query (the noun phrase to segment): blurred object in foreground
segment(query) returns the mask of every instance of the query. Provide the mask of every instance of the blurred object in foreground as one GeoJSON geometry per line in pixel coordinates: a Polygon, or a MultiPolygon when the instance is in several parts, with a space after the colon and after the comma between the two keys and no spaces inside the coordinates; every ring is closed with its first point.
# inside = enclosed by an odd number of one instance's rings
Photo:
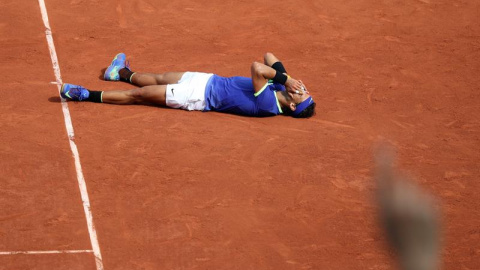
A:
{"type": "Polygon", "coordinates": [[[388,237],[389,242],[398,254],[398,257],[401,269],[406,270],[430,270],[439,269],[439,217],[435,199],[423,191],[410,179],[394,170],[394,156],[393,151],[390,147],[383,145],[376,150],[375,157],[375,180],[378,188],[377,192],[381,220],[388,237]]]}

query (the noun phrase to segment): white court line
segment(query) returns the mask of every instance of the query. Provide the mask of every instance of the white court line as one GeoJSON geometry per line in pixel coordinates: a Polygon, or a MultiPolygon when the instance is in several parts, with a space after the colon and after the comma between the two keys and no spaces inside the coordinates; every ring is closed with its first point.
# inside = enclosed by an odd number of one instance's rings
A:
{"type": "MultiPolygon", "coordinates": [[[[95,258],[97,270],[103,270],[103,262],[96,232],[90,207],[90,203],[85,180],[84,177],[81,166],[80,159],[77,147],[74,141],[74,133],[69,110],[65,99],[61,98],[62,109],[63,111],[65,123],[71,149],[75,163],[76,173],[82,200],[88,228],[88,230],[92,247],[95,258]]],[[[44,0],[38,0],[44,24],[46,28],[46,37],[49,49],[58,91],[61,89],[62,82],[58,60],[54,44],[50,25],[49,24],[48,16],[44,0]]]]}
{"type": "Polygon", "coordinates": [[[93,250],[53,250],[51,251],[14,251],[4,252],[0,252],[0,255],[8,255],[27,254],[58,254],[77,253],[93,253],[93,250]]]}

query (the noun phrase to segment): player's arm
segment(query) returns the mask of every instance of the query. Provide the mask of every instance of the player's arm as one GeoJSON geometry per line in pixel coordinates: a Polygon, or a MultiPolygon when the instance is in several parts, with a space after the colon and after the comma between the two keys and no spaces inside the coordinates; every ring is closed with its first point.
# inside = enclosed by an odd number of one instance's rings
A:
{"type": "Polygon", "coordinates": [[[251,71],[252,79],[254,87],[256,93],[262,90],[269,79],[282,84],[284,84],[288,92],[294,93],[298,93],[303,94],[302,88],[303,84],[299,81],[290,77],[283,73],[265,64],[257,62],[253,62],[251,67],[251,71]]]}
{"type": "MultiPolygon", "coordinates": [[[[277,71],[282,73],[288,76],[286,69],[283,64],[273,53],[267,52],[264,56],[264,64],[271,67],[277,71]]],[[[287,90],[292,93],[297,93],[298,89],[298,82],[296,85],[296,82],[292,80],[293,81],[287,81],[285,85],[287,90]]],[[[306,90],[305,86],[301,80],[296,81],[299,82],[301,86],[299,87],[303,90],[306,91],[306,90]]],[[[303,91],[299,91],[299,94],[303,94],[303,91]]]]}
{"type": "Polygon", "coordinates": [[[268,52],[264,55],[264,64],[270,67],[271,67],[277,71],[278,71],[287,75],[287,72],[281,61],[272,53],[268,52]]]}

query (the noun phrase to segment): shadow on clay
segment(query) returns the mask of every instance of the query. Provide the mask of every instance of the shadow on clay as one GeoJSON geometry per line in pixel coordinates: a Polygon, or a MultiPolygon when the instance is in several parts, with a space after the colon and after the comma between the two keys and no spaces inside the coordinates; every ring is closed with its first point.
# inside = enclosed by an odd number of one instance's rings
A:
{"type": "Polygon", "coordinates": [[[48,101],[54,103],[61,103],[61,98],[58,96],[54,96],[56,97],[52,97],[48,98],[48,101]]]}

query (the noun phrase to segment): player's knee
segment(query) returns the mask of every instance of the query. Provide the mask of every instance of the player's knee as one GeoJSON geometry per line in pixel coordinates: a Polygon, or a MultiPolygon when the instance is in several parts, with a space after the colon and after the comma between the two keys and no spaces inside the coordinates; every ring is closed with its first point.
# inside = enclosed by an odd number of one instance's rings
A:
{"type": "Polygon", "coordinates": [[[130,91],[130,96],[133,102],[137,103],[143,101],[144,97],[144,95],[145,91],[141,88],[137,88],[130,91]]]}
{"type": "Polygon", "coordinates": [[[156,84],[159,85],[164,84],[165,79],[165,75],[163,74],[156,74],[155,76],[156,84]]]}

